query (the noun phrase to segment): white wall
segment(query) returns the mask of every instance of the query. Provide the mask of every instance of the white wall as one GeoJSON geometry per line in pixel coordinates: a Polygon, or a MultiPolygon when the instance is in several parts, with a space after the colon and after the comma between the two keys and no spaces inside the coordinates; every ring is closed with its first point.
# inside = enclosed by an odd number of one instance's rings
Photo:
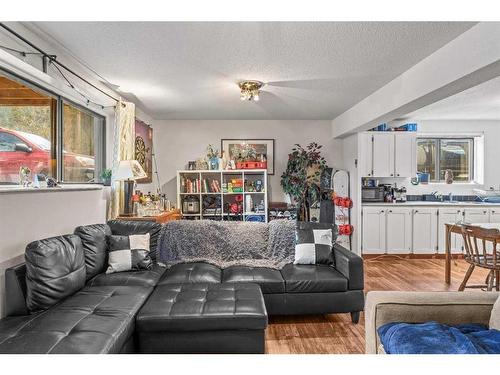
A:
{"type": "MultiPolygon", "coordinates": [[[[323,152],[329,166],[337,167],[341,156],[341,141],[330,139],[330,121],[321,121],[241,120],[208,121],[198,120],[174,120],[170,121],[153,121],[153,129],[154,145],[162,189],[171,201],[176,202],[176,170],[185,169],[189,161],[205,155],[207,145],[212,144],[220,149],[221,138],[252,138],[275,139],[275,174],[269,177],[271,201],[285,201],[280,184],[280,177],[286,167],[288,155],[296,142],[304,146],[311,142],[315,141],[323,145],[323,152]]],[[[138,187],[145,191],[154,191],[156,187],[156,177],[151,185],[142,184],[138,187]]]]}
{"type": "Polygon", "coordinates": [[[106,219],[106,188],[97,190],[54,192],[40,192],[0,193],[0,316],[4,316],[4,269],[23,262],[25,248],[28,243],[35,240],[63,234],[73,233],[75,226],[98,223],[104,223],[106,219]]]}

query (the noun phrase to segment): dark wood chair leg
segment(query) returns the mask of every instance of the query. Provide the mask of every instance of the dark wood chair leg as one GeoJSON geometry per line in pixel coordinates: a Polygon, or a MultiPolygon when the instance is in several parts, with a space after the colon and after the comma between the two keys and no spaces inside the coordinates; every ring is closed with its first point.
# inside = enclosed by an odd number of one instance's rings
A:
{"type": "Polygon", "coordinates": [[[357,324],[359,321],[360,317],[360,313],[359,311],[357,312],[351,312],[351,317],[352,323],[357,324]]]}
{"type": "Polygon", "coordinates": [[[475,267],[475,265],[471,263],[468,269],[460,286],[459,287],[458,291],[462,291],[465,289],[467,282],[469,279],[475,267]]]}
{"type": "Polygon", "coordinates": [[[487,291],[492,291],[493,289],[493,285],[495,277],[495,270],[491,270],[489,273],[489,280],[487,286],[487,291]]]}
{"type": "Polygon", "coordinates": [[[500,270],[496,270],[495,273],[495,279],[496,291],[500,291],[500,270]]]}

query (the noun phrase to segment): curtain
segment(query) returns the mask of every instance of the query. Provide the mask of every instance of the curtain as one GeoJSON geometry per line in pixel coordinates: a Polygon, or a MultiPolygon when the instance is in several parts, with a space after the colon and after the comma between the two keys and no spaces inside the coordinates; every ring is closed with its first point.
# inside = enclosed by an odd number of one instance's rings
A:
{"type": "Polygon", "coordinates": [[[123,183],[113,178],[118,167],[119,162],[123,160],[130,160],[135,158],[135,104],[129,102],[119,101],[115,108],[115,119],[113,127],[113,162],[112,169],[113,171],[111,185],[111,195],[108,215],[108,219],[116,218],[119,214],[120,208],[123,204],[122,200],[123,194],[123,183]]]}

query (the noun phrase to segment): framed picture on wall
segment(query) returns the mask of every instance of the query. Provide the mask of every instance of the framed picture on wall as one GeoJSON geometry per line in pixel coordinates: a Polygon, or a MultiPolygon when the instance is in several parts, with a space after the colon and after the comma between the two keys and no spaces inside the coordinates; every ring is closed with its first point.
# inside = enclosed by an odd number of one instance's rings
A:
{"type": "Polygon", "coordinates": [[[228,158],[234,160],[238,164],[244,162],[248,163],[265,161],[267,165],[267,171],[269,175],[274,175],[274,139],[221,139],[221,149],[228,158]]]}
{"type": "Polygon", "coordinates": [[[147,177],[137,180],[138,183],[152,183],[152,178],[153,168],[152,161],[153,129],[148,125],[144,122],[136,118],[135,123],[135,158],[140,164],[146,173],[147,177]]]}

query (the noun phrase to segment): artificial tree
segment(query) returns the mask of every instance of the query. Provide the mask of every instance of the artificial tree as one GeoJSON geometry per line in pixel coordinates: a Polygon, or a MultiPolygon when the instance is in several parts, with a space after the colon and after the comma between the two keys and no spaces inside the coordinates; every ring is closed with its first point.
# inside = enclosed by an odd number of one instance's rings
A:
{"type": "Polygon", "coordinates": [[[312,202],[319,200],[321,192],[320,182],[322,174],[327,167],[325,158],[321,156],[320,150],[322,146],[314,142],[304,148],[297,143],[288,157],[288,161],[286,170],[281,177],[281,185],[285,193],[289,194],[296,204],[297,210],[297,219],[300,221],[310,221],[310,206],[312,202]]]}

